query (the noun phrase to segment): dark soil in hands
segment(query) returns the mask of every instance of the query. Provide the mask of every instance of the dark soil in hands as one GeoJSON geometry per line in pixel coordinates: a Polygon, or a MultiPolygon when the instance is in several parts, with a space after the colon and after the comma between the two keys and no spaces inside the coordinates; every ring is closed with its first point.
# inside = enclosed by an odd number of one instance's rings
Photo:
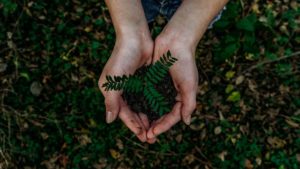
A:
{"type": "MultiPolygon", "coordinates": [[[[131,110],[137,113],[141,112],[146,114],[147,115],[150,122],[158,119],[160,116],[158,113],[152,110],[145,97],[142,92],[138,93],[133,93],[123,92],[122,96],[123,98],[127,103],[131,110]]],[[[177,94],[177,92],[173,84],[170,74],[168,74],[162,81],[160,84],[155,85],[156,90],[165,97],[166,100],[171,111],[176,102],[175,98],[177,94]]],[[[139,69],[134,73],[142,78],[146,70],[146,67],[143,67],[139,69]]]]}

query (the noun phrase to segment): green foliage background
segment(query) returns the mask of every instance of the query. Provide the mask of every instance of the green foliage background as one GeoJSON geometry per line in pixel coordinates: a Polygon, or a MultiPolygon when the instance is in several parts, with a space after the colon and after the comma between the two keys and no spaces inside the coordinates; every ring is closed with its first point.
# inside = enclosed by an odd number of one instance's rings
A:
{"type": "MultiPolygon", "coordinates": [[[[0,168],[158,168],[262,168],[295,169],[299,168],[300,154],[300,52],[300,18],[299,1],[294,0],[276,1],[257,0],[253,1],[231,0],[221,20],[215,24],[213,30],[208,30],[197,48],[197,61],[200,77],[197,110],[194,114],[192,123],[189,127],[181,123],[165,134],[160,136],[158,143],[151,145],[140,143],[120,121],[107,125],[104,119],[103,97],[97,87],[98,77],[112,50],[115,38],[114,31],[108,11],[103,1],[97,0],[82,1],[78,0],[28,1],[0,0],[0,138],[0,168]]],[[[162,28],[164,22],[158,21],[153,25],[152,34],[157,34],[162,28]]]]}

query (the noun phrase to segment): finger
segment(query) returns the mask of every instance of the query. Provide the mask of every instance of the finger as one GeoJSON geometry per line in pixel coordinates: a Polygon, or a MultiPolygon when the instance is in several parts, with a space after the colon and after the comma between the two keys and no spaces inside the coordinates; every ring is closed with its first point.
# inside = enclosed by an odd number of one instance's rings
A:
{"type": "Polygon", "coordinates": [[[150,127],[152,127],[161,122],[164,118],[162,118],[166,116],[162,116],[162,117],[152,122],[150,127]]]}
{"type": "Polygon", "coordinates": [[[120,101],[121,97],[120,97],[119,93],[115,92],[109,92],[105,95],[105,99],[106,115],[106,122],[109,123],[113,122],[117,117],[119,113],[120,109],[120,101]]]}
{"type": "Polygon", "coordinates": [[[167,46],[164,40],[164,39],[159,36],[155,39],[154,50],[153,56],[152,63],[155,63],[164,53],[165,52],[167,51],[166,46],[167,46]]]}
{"type": "Polygon", "coordinates": [[[148,130],[150,125],[149,126],[149,121],[147,115],[143,113],[140,113],[138,114],[140,119],[141,119],[141,121],[143,124],[146,130],[148,130]]]}
{"type": "Polygon", "coordinates": [[[145,65],[148,66],[152,63],[152,55],[151,58],[150,56],[148,60],[147,60],[145,65]]]}
{"type": "Polygon", "coordinates": [[[183,103],[181,113],[182,119],[186,125],[190,125],[191,121],[191,115],[195,109],[196,107],[196,91],[190,90],[192,91],[181,94],[183,95],[182,97],[183,103]]]}
{"type": "MultiPolygon", "coordinates": [[[[150,126],[149,121],[147,115],[143,113],[139,113],[139,116],[141,120],[142,121],[144,126],[146,130],[148,130],[150,126]]],[[[151,138],[153,139],[147,139],[147,142],[150,144],[154,144],[156,142],[156,138],[151,138]]]]}
{"type": "Polygon", "coordinates": [[[147,133],[147,137],[148,139],[152,139],[159,135],[160,134],[168,130],[174,125],[178,122],[179,122],[181,118],[180,114],[181,104],[180,102],[177,102],[173,108],[171,112],[161,117],[162,118],[158,120],[157,123],[150,128],[147,133]]]}
{"type": "Polygon", "coordinates": [[[146,140],[146,131],[142,123],[137,114],[129,110],[130,109],[126,106],[122,106],[122,108],[119,114],[120,119],[121,119],[126,126],[138,137],[140,141],[145,142],[146,140]]]}
{"type": "Polygon", "coordinates": [[[135,117],[136,121],[139,125],[139,127],[140,125],[142,129],[142,133],[136,136],[140,139],[140,141],[144,142],[147,141],[146,134],[147,131],[142,121],[137,113],[131,111],[132,113],[135,117]]]}
{"type": "Polygon", "coordinates": [[[155,138],[151,138],[153,139],[147,139],[147,142],[150,144],[154,144],[155,143],[157,139],[155,138]]]}
{"type": "Polygon", "coordinates": [[[180,94],[181,93],[178,93],[175,98],[176,101],[178,102],[182,102],[182,98],[180,94]]]}

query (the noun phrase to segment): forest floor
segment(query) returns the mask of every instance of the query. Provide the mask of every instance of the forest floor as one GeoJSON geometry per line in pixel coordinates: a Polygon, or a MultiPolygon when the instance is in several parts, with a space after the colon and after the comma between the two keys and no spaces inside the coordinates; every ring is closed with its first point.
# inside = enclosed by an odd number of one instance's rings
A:
{"type": "MultiPolygon", "coordinates": [[[[231,0],[220,21],[214,25],[213,29],[208,30],[197,47],[196,57],[200,78],[197,99],[197,109],[193,116],[191,125],[187,126],[180,122],[169,131],[158,137],[158,142],[152,145],[140,142],[119,120],[109,125],[105,123],[104,100],[97,86],[97,82],[103,68],[112,51],[115,41],[114,31],[108,10],[103,1],[99,0],[82,1],[68,0],[63,3],[57,0],[49,1],[22,1],[0,0],[0,169],[14,168],[37,169],[41,168],[54,169],[70,168],[74,169],[129,168],[191,168],[220,169],[253,168],[296,169],[300,168],[300,2],[295,0],[257,0],[253,1],[231,0]]],[[[166,21],[160,16],[153,25],[152,31],[153,37],[159,33],[166,21]]]]}

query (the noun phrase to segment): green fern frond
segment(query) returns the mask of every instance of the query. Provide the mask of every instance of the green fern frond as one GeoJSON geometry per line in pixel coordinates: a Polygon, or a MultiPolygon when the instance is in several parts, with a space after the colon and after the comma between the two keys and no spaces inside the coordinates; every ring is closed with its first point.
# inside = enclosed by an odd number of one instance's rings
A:
{"type": "Polygon", "coordinates": [[[154,84],[156,84],[160,82],[167,74],[169,69],[177,60],[176,58],[172,57],[170,51],[168,51],[166,56],[165,53],[159,60],[149,67],[149,68],[145,75],[145,81],[149,81],[154,84]]]}
{"type": "Polygon", "coordinates": [[[119,90],[123,90],[129,92],[136,92],[134,93],[141,92],[143,89],[143,84],[140,78],[133,75],[129,75],[129,76],[124,75],[122,76],[113,76],[115,77],[110,76],[106,76],[106,83],[105,83],[101,86],[105,88],[105,91],[114,90],[118,91],[119,90]]]}
{"type": "Polygon", "coordinates": [[[126,92],[133,93],[142,93],[144,96],[146,101],[152,110],[156,112],[161,115],[170,111],[170,107],[169,106],[166,98],[156,90],[155,85],[162,81],[168,73],[169,69],[177,60],[176,58],[172,57],[169,50],[166,55],[164,54],[159,60],[149,67],[146,67],[146,72],[142,72],[145,74],[139,75],[133,75],[125,76],[127,75],[119,76],[106,76],[106,82],[101,86],[104,87],[106,91],[113,90],[122,90],[126,92]]]}
{"type": "Polygon", "coordinates": [[[152,110],[156,112],[160,115],[164,115],[163,114],[170,111],[168,104],[166,100],[155,88],[153,84],[148,82],[145,87],[144,91],[143,92],[146,99],[146,100],[150,106],[152,110]]]}

